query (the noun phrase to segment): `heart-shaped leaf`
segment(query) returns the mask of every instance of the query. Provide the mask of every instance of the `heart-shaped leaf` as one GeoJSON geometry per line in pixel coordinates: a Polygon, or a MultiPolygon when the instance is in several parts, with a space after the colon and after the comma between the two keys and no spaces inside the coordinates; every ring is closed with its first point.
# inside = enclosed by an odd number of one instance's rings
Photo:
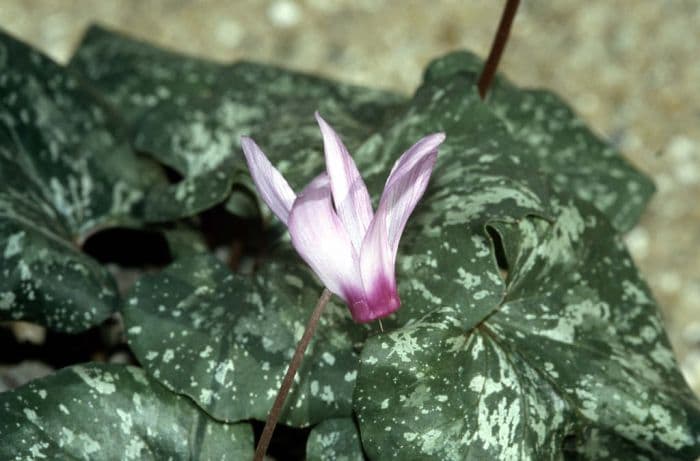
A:
{"type": "Polygon", "coordinates": [[[223,201],[228,197],[233,179],[232,171],[239,155],[229,142],[235,133],[212,132],[211,125],[193,123],[182,131],[181,125],[175,129],[166,126],[168,121],[192,115],[201,121],[201,114],[194,114],[196,102],[202,100],[211,101],[218,97],[221,87],[228,78],[225,66],[214,62],[170,52],[97,26],[91,26],[68,67],[88,78],[117,109],[119,113],[131,128],[132,141],[137,149],[149,152],[162,162],[184,175],[184,179],[175,185],[162,187],[147,204],[144,214],[150,221],[165,221],[176,215],[192,215],[223,201]],[[156,117],[149,122],[144,121],[145,114],[161,105],[167,105],[162,118],[156,117]]]}
{"type": "MultiPolygon", "coordinates": [[[[700,408],[680,376],[654,304],[615,231],[600,214],[582,202],[573,200],[554,206],[558,218],[552,223],[536,218],[521,219],[516,223],[491,222],[491,227],[499,236],[509,260],[508,282],[504,289],[485,298],[487,303],[500,296],[490,315],[477,323],[469,321],[472,311],[450,302],[429,313],[423,319],[385,335],[369,339],[363,349],[354,405],[358,413],[363,443],[370,457],[380,459],[561,459],[567,436],[576,436],[589,451],[591,427],[606,432],[611,445],[617,439],[638,454],[658,459],[689,459],[700,454],[700,408]]],[[[453,265],[470,263],[455,254],[453,265]]],[[[437,261],[434,269],[439,272],[444,261],[437,261]]]]}
{"type": "Polygon", "coordinates": [[[323,421],[312,429],[307,442],[306,453],[306,461],[364,461],[364,457],[358,431],[354,421],[350,418],[337,418],[323,421]]]}
{"type": "Polygon", "coordinates": [[[380,190],[394,162],[410,145],[431,132],[444,132],[447,138],[441,146],[430,184],[419,210],[411,220],[410,225],[424,228],[467,223],[485,211],[505,218],[529,213],[548,214],[549,191],[545,179],[535,173],[538,165],[527,157],[528,147],[510,136],[507,126],[481,102],[468,77],[457,75],[450,80],[437,82],[426,81],[417,91],[402,113],[388,122],[359,148],[356,157],[371,189],[380,190]]]}
{"type": "Polygon", "coordinates": [[[69,63],[69,68],[83,75],[95,85],[119,111],[130,127],[136,125],[146,112],[166,101],[175,100],[182,110],[186,110],[191,99],[206,98],[216,96],[219,87],[224,85],[222,70],[225,66],[219,63],[166,50],[96,25],[91,25],[87,31],[69,63]]]}
{"type": "Polygon", "coordinates": [[[89,364],[71,367],[12,391],[0,394],[0,407],[2,414],[0,421],[0,459],[67,459],[182,460],[201,459],[212,460],[251,459],[253,452],[253,433],[250,424],[226,424],[213,420],[189,400],[172,393],[137,368],[114,365],[89,364]]]}
{"type": "MultiPolygon", "coordinates": [[[[177,261],[161,273],[144,277],[138,281],[123,311],[130,346],[148,372],[173,391],[190,396],[211,415],[221,420],[234,421],[252,418],[264,420],[271,406],[294,349],[322,289],[299,263],[269,262],[254,278],[232,274],[221,262],[209,255],[199,255],[177,261]]],[[[345,307],[331,301],[322,317],[317,333],[308,350],[282,417],[283,422],[297,426],[306,426],[330,417],[349,415],[358,359],[357,346],[364,338],[366,330],[352,322],[345,307]]]]}
{"type": "Polygon", "coordinates": [[[402,307],[386,324],[395,327],[417,319],[431,310],[447,305],[457,306],[470,312],[464,321],[474,325],[491,313],[499,300],[502,282],[498,269],[493,264],[488,240],[483,234],[486,218],[494,215],[510,221],[529,214],[549,216],[550,195],[540,175],[529,168],[521,158],[521,144],[511,138],[504,124],[480,101],[476,92],[470,91],[468,78],[456,78],[439,86],[428,82],[419,89],[403,114],[372,137],[358,150],[357,157],[362,169],[367,172],[369,190],[379,190],[394,161],[409,144],[430,132],[443,131],[448,136],[440,147],[438,158],[426,193],[410,220],[401,241],[397,262],[397,278],[402,307]]]}
{"type": "MultiPolygon", "coordinates": [[[[529,146],[535,158],[528,158],[534,170],[534,162],[549,177],[553,187],[588,201],[605,214],[618,230],[627,231],[635,225],[654,191],[654,186],[650,179],[634,168],[615,148],[592,132],[586,125],[560,97],[550,91],[523,89],[517,87],[499,74],[488,91],[487,103],[496,115],[504,121],[513,137],[529,146]]],[[[483,65],[482,60],[470,52],[458,51],[437,59],[428,66],[425,76],[426,81],[439,82],[467,75],[472,81],[473,88],[483,65]]]]}
{"type": "MultiPolygon", "coordinates": [[[[148,152],[186,177],[179,189],[181,197],[191,197],[192,207],[202,205],[194,200],[206,196],[214,205],[229,193],[236,169],[246,170],[239,144],[240,135],[251,135],[267,151],[294,186],[300,187],[322,167],[320,135],[313,118],[313,112],[318,109],[343,132],[351,146],[357,145],[393,110],[403,102],[403,98],[390,93],[348,85],[309,75],[245,61],[226,65],[189,57],[167,51],[98,27],[92,27],[83,40],[69,66],[89,78],[118,109],[131,126],[135,146],[138,150],[148,152]],[[206,186],[207,192],[198,191],[206,186]]],[[[234,203],[228,208],[238,212],[234,203]]]]}
{"type": "MultiPolygon", "coordinates": [[[[570,435],[577,434],[589,451],[593,422],[577,416],[584,403],[571,403],[571,397],[544,374],[553,365],[532,365],[519,359],[492,330],[505,309],[503,296],[519,283],[517,274],[511,270],[506,288],[493,261],[499,250],[512,259],[533,242],[522,236],[507,234],[502,227],[535,220],[544,226],[547,222],[526,215],[569,218],[586,204],[569,205],[566,191],[556,189],[548,193],[539,161],[528,144],[510,137],[502,122],[477,100],[470,74],[455,73],[448,79],[427,79],[401,118],[366,142],[358,153],[363,167],[371,172],[375,186],[391,163],[388,151],[402,149],[423,130],[447,132],[428,192],[406,231],[398,262],[400,290],[403,304],[394,326],[406,324],[387,338],[373,337],[365,347],[355,402],[367,451],[371,458],[429,459],[561,459],[563,447],[571,445],[570,435]],[[418,324],[410,321],[420,314],[428,315],[418,324]],[[493,249],[486,243],[490,235],[493,249]],[[463,385],[476,379],[471,387],[463,385]]],[[[670,372],[663,384],[644,382],[649,388],[678,389],[685,399],[667,410],[681,423],[679,431],[691,445],[693,423],[682,418],[696,418],[693,400],[681,380],[672,358],[664,365],[670,372]]],[[[571,232],[582,230],[561,225],[552,232],[559,245],[574,239],[579,246],[549,249],[553,260],[568,252],[564,260],[570,264],[580,263],[578,276],[593,265],[580,246],[583,237],[571,232]]],[[[619,254],[613,260],[630,260],[621,248],[608,243],[615,232],[602,217],[590,210],[599,226],[585,234],[586,245],[597,239],[602,247],[619,254]]],[[[630,445],[641,453],[648,449],[639,433],[630,440],[621,437],[618,425],[608,428],[616,437],[605,439],[612,447],[630,445]]],[[[663,334],[653,302],[638,313],[638,323],[647,318],[657,334],[663,334]]],[[[660,453],[682,453],[684,449],[659,431],[660,453]]],[[[563,367],[583,361],[572,354],[549,359],[563,367]]],[[[630,411],[621,411],[617,421],[635,424],[630,411]]],[[[556,267],[552,274],[570,275],[571,267],[556,267]]],[[[668,345],[662,338],[653,344],[668,353],[668,345]]],[[[659,408],[673,400],[667,395],[655,405],[659,408]]],[[[651,360],[643,364],[649,368],[660,367],[651,360]]],[[[605,369],[598,369],[591,376],[605,375],[605,369]]],[[[583,369],[577,379],[589,377],[583,369]]],[[[555,353],[558,349],[549,345],[548,351],[555,353]]],[[[529,291],[519,295],[528,300],[529,291]]],[[[644,430],[654,429],[650,421],[644,430]]],[[[632,265],[626,269],[636,275],[632,265]]],[[[559,307],[560,300],[549,301],[559,307]]],[[[618,360],[626,355],[622,348],[618,360]]],[[[623,387],[622,379],[614,384],[623,387]]],[[[629,276],[620,274],[619,281],[629,276]]]]}
{"type": "Polygon", "coordinates": [[[57,330],[74,331],[84,329],[102,320],[117,306],[116,286],[108,273],[95,262],[80,252],[79,245],[92,233],[109,226],[132,226],[140,224],[139,209],[146,194],[146,188],[164,181],[159,168],[133,155],[119,127],[110,117],[109,112],[73,75],[43,55],[0,31],[0,250],[0,319],[26,319],[38,322],[57,330]]]}
{"type": "Polygon", "coordinates": [[[561,459],[560,445],[565,436],[573,431],[569,407],[548,382],[525,364],[510,358],[498,343],[480,330],[464,330],[461,312],[448,306],[430,314],[422,320],[367,343],[363,352],[355,406],[359,419],[363,443],[371,459],[440,460],[521,459],[561,459]]]}

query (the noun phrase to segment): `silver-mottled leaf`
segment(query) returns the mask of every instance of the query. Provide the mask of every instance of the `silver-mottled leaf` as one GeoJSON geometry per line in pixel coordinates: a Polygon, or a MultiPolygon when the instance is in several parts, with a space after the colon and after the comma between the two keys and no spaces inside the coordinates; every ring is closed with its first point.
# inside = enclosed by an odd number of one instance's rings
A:
{"type": "MultiPolygon", "coordinates": [[[[380,459],[562,459],[564,441],[570,436],[577,438],[581,451],[592,460],[591,451],[618,453],[617,446],[628,446],[629,453],[654,459],[683,460],[700,455],[700,407],[682,379],[665,336],[655,303],[610,223],[598,212],[577,199],[561,203],[552,201],[557,218],[554,222],[532,217],[509,222],[495,221],[487,225],[500,235],[509,262],[507,282],[483,301],[494,304],[491,314],[477,324],[467,321],[474,312],[452,302],[413,323],[368,341],[363,350],[354,404],[359,420],[364,446],[370,456],[380,459]],[[603,444],[590,442],[602,430],[606,435],[603,444]]],[[[455,255],[455,265],[460,264],[460,255],[455,255]]]]}
{"type": "Polygon", "coordinates": [[[560,447],[565,436],[573,430],[573,409],[556,391],[555,387],[524,361],[515,356],[483,325],[468,330],[462,326],[464,313],[451,307],[445,307],[428,315],[420,321],[380,337],[370,339],[363,350],[360,374],[356,390],[355,409],[358,414],[364,447],[371,459],[434,460],[555,460],[561,458],[560,447]]]}
{"type": "Polygon", "coordinates": [[[403,307],[386,324],[397,326],[446,305],[459,307],[470,314],[463,316],[466,328],[478,323],[492,312],[500,299],[502,282],[498,269],[493,264],[489,240],[483,232],[487,220],[495,216],[510,221],[529,214],[544,216],[550,215],[548,189],[538,172],[530,169],[521,157],[520,143],[512,140],[504,124],[481,103],[476,93],[468,90],[470,82],[465,78],[438,85],[426,83],[418,91],[402,115],[386,125],[363,144],[356,155],[359,164],[368,179],[368,186],[375,197],[379,194],[393,163],[410,145],[431,132],[444,131],[448,137],[441,146],[429,187],[410,220],[401,241],[397,262],[397,278],[403,307]]]}
{"type": "Polygon", "coordinates": [[[410,224],[428,232],[443,225],[466,224],[473,222],[475,217],[486,215],[513,219],[524,214],[546,215],[548,211],[549,189],[546,181],[526,154],[527,146],[512,138],[505,124],[481,102],[476,92],[471,89],[471,80],[465,76],[457,76],[448,81],[425,82],[418,90],[404,111],[366,141],[357,152],[356,160],[378,198],[390,168],[401,153],[421,138],[433,132],[444,132],[448,138],[441,146],[429,188],[410,224]]]}
{"type": "MultiPolygon", "coordinates": [[[[615,148],[595,134],[560,97],[550,91],[535,89],[521,89],[509,82],[505,77],[498,75],[488,92],[487,103],[494,113],[505,122],[512,136],[529,147],[532,162],[548,176],[554,188],[576,196],[591,203],[605,214],[618,230],[627,231],[635,225],[654,191],[654,185],[648,177],[641,173],[623,157],[615,148]]],[[[426,71],[426,80],[437,82],[470,76],[472,88],[484,63],[473,54],[465,51],[458,51],[437,59],[430,64],[426,71]]]]}
{"type": "Polygon", "coordinates": [[[214,421],[188,399],[174,394],[146,375],[142,369],[115,365],[88,364],[66,368],[53,375],[32,382],[16,390],[0,394],[0,458],[6,460],[95,460],[189,460],[193,459],[212,460],[251,459],[253,450],[253,432],[249,423],[229,424],[214,421]]]}
{"type": "Polygon", "coordinates": [[[0,319],[26,319],[38,322],[57,330],[72,331],[84,329],[104,319],[117,306],[115,283],[104,269],[80,252],[79,246],[88,236],[102,228],[115,225],[132,226],[140,224],[139,207],[145,195],[146,188],[164,181],[158,168],[134,155],[123,133],[105,108],[90,91],[82,88],[78,79],[45,56],[0,31],[0,319]]]}
{"type": "Polygon", "coordinates": [[[170,51],[97,25],[92,25],[88,29],[70,61],[68,67],[83,75],[95,85],[119,111],[129,126],[136,125],[146,112],[164,102],[174,100],[182,108],[187,108],[190,99],[216,96],[219,87],[224,84],[226,76],[222,72],[223,64],[170,51]]]}
{"type": "MultiPolygon", "coordinates": [[[[148,153],[185,176],[186,185],[179,188],[181,203],[201,207],[207,197],[215,205],[229,194],[236,171],[247,171],[239,144],[241,135],[250,135],[260,144],[295,187],[301,187],[322,168],[321,139],[312,113],[318,109],[341,130],[351,147],[355,147],[405,99],[394,94],[348,85],[314,76],[265,65],[244,61],[231,64],[222,64],[185,56],[158,48],[99,27],[92,27],[83,40],[69,66],[83,74],[99,88],[130,124],[136,149],[148,153]]],[[[232,203],[229,209],[238,210],[232,203]]]]}
{"type": "MultiPolygon", "coordinates": [[[[162,272],[139,279],[123,310],[129,343],[139,360],[149,373],[172,390],[189,396],[211,415],[222,420],[235,421],[252,418],[264,420],[275,397],[285,371],[321,289],[300,263],[270,262],[252,278],[233,274],[213,256],[201,255],[179,260],[162,272]]],[[[332,301],[321,318],[317,333],[308,350],[282,417],[283,422],[297,426],[306,426],[330,417],[349,415],[358,359],[357,348],[364,338],[366,329],[353,323],[345,306],[332,301]]]]}
{"type": "Polygon", "coordinates": [[[364,461],[364,457],[359,435],[358,430],[352,418],[337,418],[326,420],[314,427],[310,433],[307,441],[306,456],[306,461],[364,461]]]}
{"type": "Polygon", "coordinates": [[[515,350],[533,364],[543,366],[547,377],[556,383],[561,393],[577,407],[583,422],[631,443],[637,451],[652,458],[681,459],[700,455],[700,404],[689,389],[678,369],[652,295],[636,269],[620,238],[604,217],[578,200],[559,204],[559,218],[552,226],[536,220],[523,220],[517,225],[495,225],[503,234],[517,232],[520,245],[509,275],[508,287],[502,307],[489,321],[489,326],[515,350]]]}

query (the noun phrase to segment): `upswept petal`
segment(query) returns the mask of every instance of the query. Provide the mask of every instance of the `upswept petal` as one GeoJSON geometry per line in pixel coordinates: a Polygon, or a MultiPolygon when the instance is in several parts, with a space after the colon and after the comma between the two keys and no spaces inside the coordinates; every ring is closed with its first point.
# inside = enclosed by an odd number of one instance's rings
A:
{"type": "Polygon", "coordinates": [[[241,138],[241,143],[251,175],[263,200],[280,220],[287,224],[292,206],[296,198],[296,195],[282,175],[270,162],[264,153],[252,139],[245,136],[241,138]]]}
{"type": "Polygon", "coordinates": [[[359,270],[358,258],[348,235],[333,208],[329,180],[326,173],[320,175],[307,185],[294,202],[289,217],[288,226],[292,242],[296,250],[317,275],[329,290],[342,298],[350,305],[363,299],[363,290],[359,270]]]}
{"type": "Polygon", "coordinates": [[[329,176],[335,208],[339,217],[348,233],[356,251],[360,251],[363,239],[371,221],[373,214],[370,197],[365,184],[353,160],[339,136],[327,122],[316,111],[315,116],[321,130],[323,138],[327,172],[329,176]]]}
{"type": "Polygon", "coordinates": [[[353,318],[359,322],[368,322],[385,316],[397,310],[400,305],[396,287],[394,267],[394,257],[387,238],[387,209],[380,207],[374,217],[363,242],[360,257],[360,271],[367,301],[367,309],[361,312],[353,313],[353,318]]]}
{"type": "Polygon", "coordinates": [[[369,309],[367,315],[361,321],[369,321],[383,317],[398,309],[400,305],[395,279],[395,261],[399,240],[409,216],[426,189],[437,155],[437,147],[445,138],[443,134],[435,134],[422,139],[400,157],[392,169],[388,179],[377,210],[364,239],[360,254],[360,271],[369,309]]]}
{"type": "Polygon", "coordinates": [[[447,136],[443,133],[435,133],[424,137],[419,140],[399,157],[393,166],[389,174],[385,183],[385,189],[389,187],[390,183],[400,177],[395,174],[399,168],[406,170],[411,168],[424,157],[437,149],[444,141],[447,136]]]}
{"type": "Polygon", "coordinates": [[[444,141],[445,136],[442,132],[424,137],[405,152],[396,162],[389,175],[378,207],[377,214],[381,211],[385,214],[387,239],[392,255],[392,267],[396,254],[400,238],[407,221],[426,189],[437,157],[437,148],[444,141]]]}
{"type": "Polygon", "coordinates": [[[394,165],[386,182],[377,212],[373,215],[369,194],[356,166],[336,132],[316,113],[316,118],[323,134],[327,172],[314,179],[297,198],[287,182],[251,138],[243,137],[241,141],[248,165],[255,183],[263,199],[277,216],[288,226],[293,246],[329,290],[342,298],[347,303],[355,322],[367,322],[386,316],[400,307],[395,278],[395,262],[399,241],[407,221],[426,189],[437,155],[437,149],[446,137],[441,133],[424,137],[403,154],[394,165]]]}

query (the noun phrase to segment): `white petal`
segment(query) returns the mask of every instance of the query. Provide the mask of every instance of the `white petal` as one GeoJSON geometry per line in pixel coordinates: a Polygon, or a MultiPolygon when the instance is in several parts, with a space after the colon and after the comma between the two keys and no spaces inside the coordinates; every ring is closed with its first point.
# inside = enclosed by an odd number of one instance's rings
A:
{"type": "Polygon", "coordinates": [[[314,271],[328,289],[342,298],[349,304],[363,297],[362,283],[359,274],[358,258],[348,235],[333,208],[329,180],[327,174],[322,174],[313,180],[299,195],[292,207],[288,224],[292,242],[296,250],[314,271]]]}
{"type": "Polygon", "coordinates": [[[352,158],[338,135],[328,123],[316,111],[315,115],[323,136],[326,166],[330,181],[334,204],[338,215],[348,233],[356,251],[360,251],[363,239],[373,215],[370,198],[364,182],[352,158]]]}
{"type": "Polygon", "coordinates": [[[386,233],[389,247],[392,254],[392,266],[396,255],[400,238],[407,221],[426,189],[437,155],[437,148],[445,139],[445,134],[437,133],[426,137],[420,140],[400,157],[392,169],[387,181],[382,195],[377,213],[382,209],[386,216],[386,233]]]}
{"type": "Polygon", "coordinates": [[[256,143],[250,137],[241,137],[241,143],[252,177],[263,200],[278,217],[282,221],[287,224],[290,212],[296,196],[287,182],[278,170],[274,168],[266,156],[256,143]]]}

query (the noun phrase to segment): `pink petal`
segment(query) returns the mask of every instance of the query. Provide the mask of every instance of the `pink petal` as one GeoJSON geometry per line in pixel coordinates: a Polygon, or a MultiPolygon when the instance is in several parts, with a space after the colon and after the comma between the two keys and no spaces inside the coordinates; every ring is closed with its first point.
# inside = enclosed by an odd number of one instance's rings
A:
{"type": "Polygon", "coordinates": [[[338,135],[328,123],[316,111],[315,115],[323,136],[326,166],[330,181],[334,204],[339,217],[348,233],[356,251],[360,251],[363,239],[373,215],[370,197],[364,182],[352,158],[338,135]]]}
{"type": "Polygon", "coordinates": [[[296,198],[295,194],[287,182],[278,170],[274,168],[266,156],[256,143],[250,138],[245,136],[241,138],[241,143],[252,177],[263,200],[281,221],[287,223],[292,206],[296,198]]]}
{"type": "Polygon", "coordinates": [[[324,173],[315,178],[298,196],[292,207],[288,224],[292,242],[296,250],[317,275],[328,289],[345,300],[350,307],[364,299],[362,284],[359,274],[358,259],[349,237],[333,208],[328,175],[324,173]]]}
{"type": "Polygon", "coordinates": [[[388,178],[378,209],[371,222],[363,243],[360,255],[360,270],[368,306],[366,316],[362,321],[368,321],[386,316],[396,310],[400,305],[395,279],[395,259],[401,234],[410,215],[426,189],[437,155],[437,148],[446,136],[442,134],[435,134],[422,139],[410,149],[397,161],[388,178]]]}
{"type": "Polygon", "coordinates": [[[392,256],[392,267],[396,254],[400,238],[407,221],[426,189],[437,155],[437,148],[444,141],[445,136],[442,132],[424,137],[405,152],[397,161],[392,169],[386,182],[377,213],[381,210],[385,213],[387,238],[392,256]]]}
{"type": "Polygon", "coordinates": [[[386,220],[386,209],[380,207],[374,217],[363,243],[360,256],[360,271],[367,301],[367,308],[353,316],[357,322],[368,322],[388,315],[399,308],[400,302],[396,287],[394,269],[394,256],[388,243],[386,220]]]}

